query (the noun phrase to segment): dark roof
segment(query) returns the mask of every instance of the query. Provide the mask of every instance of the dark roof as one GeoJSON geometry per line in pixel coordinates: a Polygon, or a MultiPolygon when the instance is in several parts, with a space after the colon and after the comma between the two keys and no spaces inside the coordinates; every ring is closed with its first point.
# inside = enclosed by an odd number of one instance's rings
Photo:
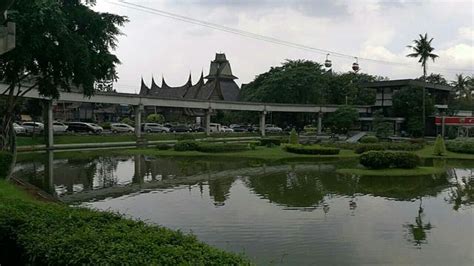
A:
{"type": "Polygon", "coordinates": [[[367,88],[392,87],[396,87],[413,86],[423,87],[431,89],[448,91],[452,92],[454,88],[450,86],[446,85],[434,84],[412,79],[402,79],[398,80],[378,81],[373,82],[363,83],[360,85],[367,88]]]}
{"type": "Polygon", "coordinates": [[[192,84],[191,73],[188,79],[184,85],[177,87],[170,87],[165,81],[164,77],[162,77],[162,83],[161,87],[156,84],[152,76],[151,89],[146,86],[142,80],[140,95],[151,95],[162,98],[176,98],[197,99],[206,100],[213,99],[229,101],[238,101],[240,89],[237,84],[232,80],[237,78],[232,75],[230,64],[225,57],[225,54],[216,54],[216,59],[211,62],[210,76],[204,77],[202,72],[200,78],[196,84],[192,84]],[[203,80],[207,78],[207,83],[203,80]]]}

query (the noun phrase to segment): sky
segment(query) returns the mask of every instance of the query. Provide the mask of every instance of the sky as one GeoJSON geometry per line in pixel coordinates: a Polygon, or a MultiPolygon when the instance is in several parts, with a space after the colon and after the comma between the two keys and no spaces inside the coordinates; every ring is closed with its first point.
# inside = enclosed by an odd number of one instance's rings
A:
{"type": "Polygon", "coordinates": [[[407,46],[421,34],[427,33],[433,38],[432,45],[439,57],[435,62],[429,62],[428,73],[440,73],[449,80],[455,79],[455,73],[474,74],[474,1],[448,0],[443,1],[435,0],[351,0],[240,0],[98,0],[94,10],[128,16],[130,21],[122,29],[123,35],[118,37],[118,46],[115,52],[122,63],[117,67],[119,79],[113,86],[119,92],[139,92],[141,76],[149,86],[153,75],[159,86],[163,75],[169,86],[180,86],[186,83],[190,72],[194,83],[198,80],[201,73],[208,74],[210,61],[214,59],[216,53],[225,53],[239,84],[252,82],[256,75],[263,73],[289,59],[303,59],[324,62],[327,53],[285,46],[193,24],[139,10],[129,3],[178,15],[306,46],[349,55],[343,58],[330,54],[334,71],[349,72],[355,57],[359,57],[360,72],[387,77],[391,79],[414,78],[422,76],[422,70],[416,59],[406,57],[410,50],[407,46]],[[363,58],[385,61],[383,63],[363,58]]]}

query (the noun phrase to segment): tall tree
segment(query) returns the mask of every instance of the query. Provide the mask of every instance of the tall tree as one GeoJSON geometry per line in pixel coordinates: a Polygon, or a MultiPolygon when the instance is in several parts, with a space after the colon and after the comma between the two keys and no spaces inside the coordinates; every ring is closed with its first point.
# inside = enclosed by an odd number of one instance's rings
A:
{"type": "Polygon", "coordinates": [[[94,81],[104,79],[118,79],[115,66],[120,63],[117,57],[110,52],[116,47],[117,41],[116,37],[120,34],[119,27],[128,21],[126,17],[106,13],[96,12],[90,8],[94,1],[85,3],[80,0],[17,0],[11,8],[16,11],[9,15],[9,19],[17,23],[16,48],[11,51],[0,56],[0,80],[9,86],[4,90],[0,92],[6,99],[6,110],[3,114],[1,127],[0,150],[8,149],[14,115],[13,111],[17,105],[20,98],[32,89],[36,89],[45,97],[58,98],[61,90],[69,90],[73,87],[80,88],[85,95],[91,95],[94,91],[94,81]]]}
{"type": "Polygon", "coordinates": [[[457,98],[462,99],[466,99],[464,100],[471,101],[472,99],[472,95],[474,90],[473,81],[470,77],[467,77],[462,74],[457,74],[456,76],[456,80],[452,82],[452,87],[453,85],[456,90],[456,92],[457,98]]]}
{"type": "MultiPolygon", "coordinates": [[[[426,32],[425,35],[419,34],[419,39],[413,41],[414,45],[408,45],[407,47],[413,50],[413,53],[408,54],[407,57],[419,58],[418,62],[421,63],[423,70],[423,79],[426,83],[427,71],[427,63],[429,59],[433,59],[433,63],[438,56],[437,54],[432,53],[435,49],[431,45],[433,38],[429,39],[426,32]]],[[[422,115],[423,133],[424,137],[424,129],[426,124],[426,120],[425,99],[425,87],[423,87],[422,100],[422,115]]]]}

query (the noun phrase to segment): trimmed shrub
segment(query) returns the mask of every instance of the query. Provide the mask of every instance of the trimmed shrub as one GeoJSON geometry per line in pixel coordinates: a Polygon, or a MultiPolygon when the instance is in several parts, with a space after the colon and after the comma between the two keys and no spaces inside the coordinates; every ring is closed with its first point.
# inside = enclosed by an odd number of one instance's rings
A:
{"type": "Polygon", "coordinates": [[[172,145],[168,144],[157,144],[157,146],[156,146],[158,150],[168,150],[172,148],[172,145]]]}
{"type": "Polygon", "coordinates": [[[83,208],[72,208],[62,204],[44,203],[38,203],[15,199],[7,199],[0,196],[0,241],[2,248],[0,252],[0,263],[7,265],[13,264],[24,265],[250,265],[249,261],[240,256],[217,249],[199,241],[196,237],[162,227],[128,219],[116,214],[91,210],[83,208]]]}
{"type": "Polygon", "coordinates": [[[355,149],[355,153],[360,154],[369,151],[393,150],[398,151],[413,151],[418,150],[423,148],[423,144],[398,143],[396,142],[387,142],[383,143],[379,143],[361,144],[357,145],[355,149]]]}
{"type": "Polygon", "coordinates": [[[274,146],[280,146],[281,144],[281,140],[277,138],[262,138],[260,141],[260,145],[263,146],[271,147],[274,146]]]}
{"type": "Polygon", "coordinates": [[[438,135],[435,142],[434,146],[434,150],[433,151],[434,155],[441,156],[445,154],[446,152],[446,147],[444,141],[444,139],[440,136],[442,135],[438,135]]]}
{"type": "Polygon", "coordinates": [[[183,141],[179,141],[175,144],[174,149],[176,151],[193,151],[197,150],[198,146],[198,143],[192,140],[181,140],[183,141]]]}
{"type": "Polygon", "coordinates": [[[355,149],[355,153],[360,154],[361,154],[368,151],[378,151],[385,150],[387,149],[386,145],[375,143],[371,143],[369,144],[364,144],[358,145],[355,149]]]}
{"type": "Polygon", "coordinates": [[[245,143],[199,143],[196,150],[202,152],[214,153],[223,152],[235,152],[244,151],[249,149],[249,144],[245,143]]]}
{"type": "Polygon", "coordinates": [[[446,141],[446,149],[449,151],[453,152],[470,154],[474,154],[474,139],[472,138],[470,139],[466,138],[462,138],[460,139],[450,140],[446,141]]]}
{"type": "Polygon", "coordinates": [[[0,179],[6,178],[10,169],[10,168],[13,158],[12,154],[4,151],[3,151],[1,152],[0,153],[0,179]]]}
{"type": "Polygon", "coordinates": [[[378,151],[368,151],[370,152],[363,153],[360,157],[359,162],[364,166],[371,169],[384,169],[392,167],[395,168],[402,168],[411,169],[415,167],[420,164],[420,158],[415,154],[407,152],[378,151]]]}
{"type": "Polygon", "coordinates": [[[334,155],[339,154],[340,150],[336,148],[320,147],[322,146],[316,145],[310,145],[306,146],[302,145],[293,145],[289,144],[291,145],[286,145],[284,149],[288,152],[300,154],[322,155],[334,155]]]}
{"type": "Polygon", "coordinates": [[[366,136],[362,137],[359,141],[361,143],[378,143],[379,141],[379,139],[375,136],[366,136]]]}
{"type": "Polygon", "coordinates": [[[102,128],[107,130],[110,129],[111,129],[111,123],[109,122],[104,122],[99,124],[102,128]]]}
{"type": "Polygon", "coordinates": [[[426,141],[422,138],[412,138],[414,139],[409,139],[409,142],[413,144],[424,144],[425,142],[426,141]]]}
{"type": "Polygon", "coordinates": [[[293,128],[290,133],[289,140],[288,144],[292,144],[294,145],[299,144],[298,134],[297,133],[295,129],[293,128]]]}

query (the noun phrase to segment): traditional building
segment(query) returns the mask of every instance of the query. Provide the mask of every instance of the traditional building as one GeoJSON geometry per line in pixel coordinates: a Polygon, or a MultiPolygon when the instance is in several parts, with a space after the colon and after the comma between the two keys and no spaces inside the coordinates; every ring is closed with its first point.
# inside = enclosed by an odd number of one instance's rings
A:
{"type": "Polygon", "coordinates": [[[139,94],[143,96],[155,96],[161,98],[195,99],[206,100],[238,101],[240,89],[234,80],[238,78],[233,75],[229,61],[226,58],[225,54],[216,54],[215,60],[211,61],[209,75],[204,77],[202,72],[200,78],[196,84],[192,84],[191,76],[190,74],[188,80],[184,85],[176,87],[171,87],[166,83],[163,77],[161,87],[156,84],[154,79],[152,77],[151,85],[150,87],[146,86],[142,78],[140,93],[139,94]]]}

